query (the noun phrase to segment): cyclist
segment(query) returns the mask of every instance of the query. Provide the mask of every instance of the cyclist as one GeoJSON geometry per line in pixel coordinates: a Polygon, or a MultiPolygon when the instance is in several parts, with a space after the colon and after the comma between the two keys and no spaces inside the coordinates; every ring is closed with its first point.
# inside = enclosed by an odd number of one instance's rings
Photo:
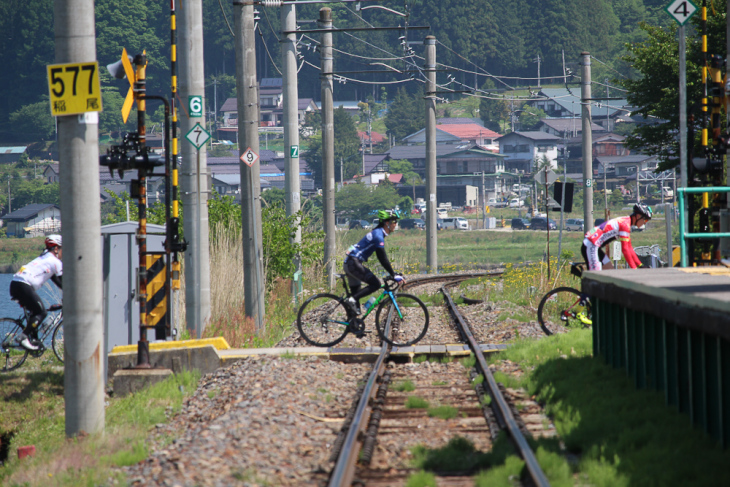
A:
{"type": "Polygon", "coordinates": [[[640,229],[644,228],[646,224],[652,217],[652,209],[646,205],[639,203],[634,206],[631,215],[608,220],[586,233],[581,250],[585,262],[590,270],[602,270],[604,264],[607,269],[613,268],[609,258],[600,248],[618,238],[621,243],[622,254],[631,269],[643,266],[635,253],[631,244],[631,227],[635,226],[640,229]]]}
{"type": "Polygon", "coordinates": [[[23,333],[19,338],[20,345],[31,351],[38,350],[40,346],[37,333],[39,325],[42,324],[47,315],[45,307],[37,292],[50,278],[61,289],[62,263],[62,235],[49,235],[45,240],[45,250],[36,258],[24,266],[13,276],[10,286],[10,296],[28,311],[29,315],[28,323],[23,333]]]}
{"type": "Polygon", "coordinates": [[[400,214],[396,211],[379,210],[378,215],[379,222],[376,228],[367,233],[358,243],[353,245],[347,250],[343,268],[348,278],[348,284],[351,289],[352,296],[348,299],[348,303],[357,315],[361,314],[359,299],[378,290],[381,286],[381,282],[368,268],[363,265],[368,259],[375,252],[383,268],[398,282],[404,280],[403,276],[394,272],[386,254],[384,245],[384,239],[395,230],[400,214]],[[367,287],[361,289],[361,282],[368,283],[367,287]]]}

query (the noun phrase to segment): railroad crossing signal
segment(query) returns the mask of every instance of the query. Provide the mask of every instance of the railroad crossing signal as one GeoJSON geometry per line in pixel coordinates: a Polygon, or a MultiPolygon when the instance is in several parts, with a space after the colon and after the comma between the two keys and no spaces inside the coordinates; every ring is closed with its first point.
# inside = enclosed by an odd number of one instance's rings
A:
{"type": "Polygon", "coordinates": [[[249,147],[248,147],[246,151],[241,155],[240,159],[250,167],[258,161],[259,155],[255,152],[249,147]]]}
{"type": "Polygon", "coordinates": [[[694,14],[697,10],[697,6],[695,6],[691,0],[675,0],[668,5],[665,9],[670,16],[682,27],[694,14]]]}
{"type": "Polygon", "coordinates": [[[57,64],[47,66],[50,106],[52,116],[60,116],[71,115],[102,111],[102,102],[97,61],[84,63],[57,64]]]}
{"type": "Polygon", "coordinates": [[[126,48],[123,48],[121,59],[123,69],[130,86],[125,98],[121,112],[123,118],[123,122],[126,123],[135,100],[134,93],[134,84],[136,81],[136,74],[129,59],[129,55],[127,53],[126,48]]]}
{"type": "Polygon", "coordinates": [[[199,150],[211,137],[209,133],[199,124],[201,123],[196,123],[196,125],[186,134],[186,138],[199,150]]]}

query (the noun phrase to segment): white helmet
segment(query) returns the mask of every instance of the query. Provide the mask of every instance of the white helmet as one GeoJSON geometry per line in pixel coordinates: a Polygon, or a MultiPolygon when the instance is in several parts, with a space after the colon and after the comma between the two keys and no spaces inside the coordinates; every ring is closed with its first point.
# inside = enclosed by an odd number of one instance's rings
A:
{"type": "Polygon", "coordinates": [[[45,241],[45,245],[47,249],[51,249],[55,247],[62,247],[62,236],[57,234],[53,234],[46,237],[45,241]]]}

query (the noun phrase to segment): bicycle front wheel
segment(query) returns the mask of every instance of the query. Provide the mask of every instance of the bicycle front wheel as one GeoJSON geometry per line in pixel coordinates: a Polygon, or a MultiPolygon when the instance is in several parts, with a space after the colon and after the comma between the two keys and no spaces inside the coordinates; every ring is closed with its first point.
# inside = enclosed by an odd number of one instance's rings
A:
{"type": "Polygon", "coordinates": [[[349,322],[346,304],[337,296],[330,294],[318,294],[306,300],[299,310],[297,318],[297,327],[302,337],[309,343],[316,346],[332,346],[343,340],[348,331],[349,322]]]}
{"type": "Polygon", "coordinates": [[[427,332],[429,321],[429,315],[425,304],[418,297],[408,294],[397,294],[394,301],[388,296],[381,302],[376,314],[376,325],[378,333],[383,340],[389,344],[396,346],[409,346],[421,340],[427,332]],[[386,327],[389,316],[391,320],[389,330],[386,334],[386,327]]]}
{"type": "Polygon", "coordinates": [[[19,321],[11,318],[2,318],[0,321],[0,344],[0,371],[4,372],[8,372],[18,368],[24,363],[29,352],[21,346],[17,341],[23,331],[19,321]]]}
{"type": "Polygon", "coordinates": [[[581,293],[576,289],[568,287],[562,287],[551,290],[543,297],[538,307],[538,320],[541,327],[546,334],[551,335],[550,326],[554,327],[560,325],[567,327],[577,327],[590,326],[591,320],[591,310],[587,300],[584,300],[586,304],[581,304],[581,293]]]}
{"type": "Polygon", "coordinates": [[[52,346],[54,353],[59,361],[64,364],[64,352],[65,348],[63,323],[62,319],[56,326],[53,332],[52,341],[52,346]]]}

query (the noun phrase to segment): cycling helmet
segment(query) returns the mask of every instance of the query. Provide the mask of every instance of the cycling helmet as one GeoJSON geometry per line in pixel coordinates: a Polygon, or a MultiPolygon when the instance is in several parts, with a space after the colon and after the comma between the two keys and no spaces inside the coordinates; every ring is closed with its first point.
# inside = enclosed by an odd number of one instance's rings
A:
{"type": "Polygon", "coordinates": [[[395,210],[379,210],[378,213],[378,218],[381,223],[390,220],[397,220],[401,217],[400,216],[399,212],[395,210]]]}
{"type": "Polygon", "coordinates": [[[634,205],[632,214],[639,215],[643,216],[651,220],[653,213],[651,207],[642,203],[638,203],[634,205]]]}
{"type": "Polygon", "coordinates": [[[45,241],[45,245],[47,249],[50,249],[56,247],[62,247],[62,236],[60,235],[54,234],[46,237],[45,241]]]}

